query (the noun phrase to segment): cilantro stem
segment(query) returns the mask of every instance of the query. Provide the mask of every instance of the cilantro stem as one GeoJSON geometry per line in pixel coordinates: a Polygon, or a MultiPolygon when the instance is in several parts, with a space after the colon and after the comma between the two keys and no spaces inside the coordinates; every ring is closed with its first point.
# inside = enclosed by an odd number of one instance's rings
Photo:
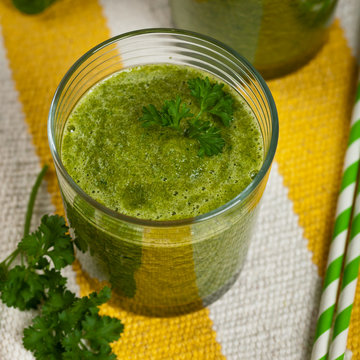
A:
{"type": "Polygon", "coordinates": [[[32,188],[28,203],[27,208],[25,219],[24,232],[24,236],[28,235],[30,231],[30,228],[33,211],[34,206],[37,193],[47,170],[48,170],[48,165],[44,165],[41,171],[38,175],[36,180],[32,188]]]}

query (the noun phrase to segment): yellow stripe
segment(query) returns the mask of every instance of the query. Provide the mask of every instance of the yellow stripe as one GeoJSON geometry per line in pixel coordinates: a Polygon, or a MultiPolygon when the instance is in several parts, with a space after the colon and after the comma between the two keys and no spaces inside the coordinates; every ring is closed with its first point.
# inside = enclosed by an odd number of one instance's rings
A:
{"type": "MultiPolygon", "coordinates": [[[[216,341],[216,334],[212,329],[212,323],[209,317],[209,310],[205,308],[199,311],[185,315],[174,317],[166,317],[162,318],[152,317],[146,317],[134,314],[130,314],[121,309],[121,305],[124,300],[113,293],[111,306],[103,306],[101,309],[101,314],[120,318],[125,321],[125,327],[126,331],[118,342],[113,345],[113,351],[117,354],[119,359],[143,360],[174,359],[219,360],[226,359],[221,353],[221,347],[216,341]]],[[[99,290],[107,283],[98,281],[90,277],[80,269],[80,267],[77,262],[74,267],[78,275],[81,289],[81,295],[83,296],[94,290],[99,290]]]]}
{"type": "MultiPolygon", "coordinates": [[[[13,6],[10,0],[1,0],[0,5],[0,18],[5,45],[16,87],[36,150],[41,162],[51,164],[51,170],[48,176],[48,187],[57,212],[62,213],[63,209],[47,142],[46,126],[47,116],[51,100],[57,85],[71,64],[87,50],[110,36],[101,8],[96,0],[58,0],[42,14],[31,16],[20,14],[13,6]]],[[[122,310],[117,306],[115,298],[112,305],[107,305],[102,308],[103,312],[121,318],[125,324],[125,332],[122,338],[113,346],[119,359],[222,359],[220,347],[216,340],[207,309],[180,317],[160,319],[137,316],[122,310]]],[[[76,272],[82,295],[99,288],[97,281],[89,279],[76,262],[74,268],[76,272]]]]}
{"type": "Polygon", "coordinates": [[[36,150],[42,164],[51,164],[48,176],[48,188],[58,212],[63,212],[62,205],[47,140],[46,122],[51,101],[57,86],[66,72],[75,60],[92,47],[109,37],[109,33],[104,17],[99,15],[102,11],[96,0],[82,1],[61,0],[57,2],[43,13],[35,16],[24,15],[17,11],[9,0],[2,0],[0,4],[0,13],[2,30],[6,49],[16,87],[36,150]]]}
{"type": "Polygon", "coordinates": [[[188,226],[183,228],[173,229],[150,229],[144,232],[141,259],[141,265],[135,274],[135,278],[137,290],[134,299],[135,302],[139,301],[148,305],[165,307],[169,306],[181,309],[185,306],[190,306],[190,309],[202,307],[201,299],[199,298],[193,258],[193,247],[191,241],[191,228],[188,226]],[[160,247],[151,245],[151,244],[165,243],[169,245],[181,242],[183,246],[172,246],[160,247]],[[161,286],[157,287],[156,290],[152,288],[153,279],[161,279],[161,286]],[[138,299],[138,294],[148,294],[147,299],[138,299]],[[175,269],[169,266],[169,264],[177,264],[175,269]]]}
{"type": "MultiPolygon", "coordinates": [[[[284,178],[284,185],[289,188],[289,197],[293,202],[295,211],[299,216],[299,224],[304,230],[304,236],[308,241],[308,248],[313,252],[313,261],[318,267],[320,276],[324,277],[327,255],[333,227],[337,197],[340,185],[343,160],[349,133],[349,124],[354,98],[356,82],[356,62],[351,53],[338,22],[331,29],[329,40],[317,56],[307,65],[298,71],[286,77],[268,82],[279,111],[280,131],[279,145],[276,159],[279,164],[279,170],[284,178]]],[[[355,336],[360,333],[360,298],[359,287],[349,335],[349,344],[353,352],[357,354],[354,359],[360,359],[360,338],[355,336]]]]}

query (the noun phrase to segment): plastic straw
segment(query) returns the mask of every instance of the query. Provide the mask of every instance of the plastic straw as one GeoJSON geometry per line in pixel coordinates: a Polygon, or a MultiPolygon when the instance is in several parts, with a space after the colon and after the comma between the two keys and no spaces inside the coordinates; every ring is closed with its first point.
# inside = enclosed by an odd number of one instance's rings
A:
{"type": "Polygon", "coordinates": [[[346,253],[346,256],[340,294],[336,310],[336,315],[333,330],[333,338],[330,346],[329,355],[329,360],[336,360],[344,359],[345,352],[346,350],[347,338],[350,322],[351,313],[355,296],[360,260],[360,189],[358,186],[356,201],[354,207],[353,221],[352,221],[350,237],[346,253]]]}
{"type": "Polygon", "coordinates": [[[329,350],[331,332],[339,287],[349,229],[355,194],[356,183],[358,178],[360,154],[360,83],[357,90],[357,94],[352,116],[349,140],[344,162],[342,182],[337,206],[335,222],[332,241],[330,247],[327,266],[321,299],[314,346],[312,353],[311,360],[325,360],[329,350]]]}

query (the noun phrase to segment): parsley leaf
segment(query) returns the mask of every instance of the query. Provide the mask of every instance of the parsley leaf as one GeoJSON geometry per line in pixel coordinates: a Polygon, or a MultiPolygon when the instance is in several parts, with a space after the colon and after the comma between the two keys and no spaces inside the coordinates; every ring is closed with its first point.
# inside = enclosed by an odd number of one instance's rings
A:
{"type": "Polygon", "coordinates": [[[57,312],[44,315],[40,315],[34,318],[32,325],[24,329],[23,345],[27,349],[33,352],[37,360],[44,360],[48,359],[59,360],[63,360],[62,354],[64,350],[60,343],[61,335],[58,329],[59,324],[57,312]]]}
{"type": "Polygon", "coordinates": [[[118,319],[107,316],[100,317],[98,306],[108,301],[111,295],[111,291],[108,287],[104,287],[99,293],[93,292],[88,297],[78,298],[73,297],[70,292],[66,292],[63,300],[56,294],[49,300],[53,303],[50,310],[48,306],[42,314],[34,319],[33,325],[24,330],[24,336],[23,341],[25,348],[34,352],[35,356],[39,359],[45,358],[51,354],[56,359],[97,359],[106,360],[117,359],[111,351],[109,343],[118,339],[123,330],[123,325],[118,319]]]}
{"type": "Polygon", "coordinates": [[[57,215],[50,216],[46,215],[41,218],[41,224],[37,231],[24,237],[22,241],[18,245],[21,251],[26,254],[29,265],[41,268],[48,265],[49,263],[46,257],[49,257],[53,262],[55,269],[60,269],[71,264],[74,260],[74,251],[72,242],[70,237],[67,233],[68,229],[63,218],[57,215]]]}
{"type": "Polygon", "coordinates": [[[73,332],[68,333],[66,337],[61,341],[65,349],[64,356],[65,359],[83,358],[90,359],[103,359],[105,360],[116,359],[116,357],[111,351],[109,343],[118,339],[120,334],[123,330],[123,326],[117,319],[106,316],[100,316],[96,313],[91,315],[86,315],[73,332]],[[74,358],[74,354],[81,356],[74,358]]]}
{"type": "Polygon", "coordinates": [[[211,84],[208,77],[204,79],[197,78],[188,80],[188,85],[192,95],[198,100],[200,107],[200,112],[198,117],[204,112],[208,112],[219,117],[223,124],[227,127],[229,127],[232,120],[233,112],[233,100],[230,95],[225,93],[222,89],[225,84],[211,84]]]}
{"type": "Polygon", "coordinates": [[[200,121],[202,114],[206,112],[219,118],[221,122],[224,126],[229,127],[233,117],[233,98],[228,94],[223,91],[224,84],[215,83],[211,84],[208,77],[201,79],[199,78],[189,79],[187,83],[190,90],[190,94],[197,99],[200,107],[199,113],[195,116],[185,103],[181,104],[181,99],[178,95],[175,100],[165,100],[161,112],[152,104],[142,107],[143,114],[139,119],[142,123],[142,127],[148,127],[153,125],[157,125],[174,129],[190,138],[196,139],[199,143],[200,147],[198,153],[199,156],[211,156],[221,153],[225,145],[225,142],[221,135],[220,129],[212,125],[210,121],[200,121]],[[188,127],[183,131],[180,125],[181,119],[188,118],[188,127]]]}
{"type": "Polygon", "coordinates": [[[46,280],[43,275],[37,274],[34,270],[20,265],[16,266],[8,272],[6,280],[2,285],[1,290],[1,299],[7,306],[19,308],[21,310],[36,308],[43,298],[44,284],[46,280]]]}
{"type": "Polygon", "coordinates": [[[233,110],[232,106],[233,104],[233,100],[230,95],[223,96],[225,97],[220,98],[218,102],[209,110],[208,111],[212,114],[218,116],[226,127],[229,127],[232,120],[233,110]]]}
{"type": "Polygon", "coordinates": [[[59,272],[54,269],[50,270],[46,270],[41,273],[34,268],[17,265],[7,273],[6,281],[3,282],[1,289],[1,300],[8,306],[18,308],[21,310],[36,308],[43,300],[47,299],[47,295],[51,288],[55,291],[63,290],[66,283],[66,279],[59,272]]]}
{"type": "Polygon", "coordinates": [[[138,119],[143,122],[142,125],[144,127],[149,127],[153,125],[167,126],[166,125],[166,121],[162,115],[160,111],[158,111],[154,105],[152,104],[151,104],[147,106],[149,107],[144,106],[142,110],[143,112],[143,116],[138,119]]]}
{"type": "Polygon", "coordinates": [[[109,342],[119,339],[123,326],[120,320],[106,316],[100,317],[98,306],[109,300],[111,296],[111,290],[106,287],[98,293],[92,293],[88,297],[78,298],[70,291],[66,289],[66,279],[60,274],[60,269],[72,263],[74,259],[73,241],[68,234],[68,228],[63,217],[43,215],[39,228],[33,233],[29,234],[31,219],[36,195],[47,168],[46,165],[39,174],[31,193],[27,211],[23,238],[16,250],[0,263],[0,297],[5,304],[23,310],[34,308],[41,308],[41,315],[34,318],[32,325],[24,330],[23,344],[25,348],[33,352],[37,360],[90,359],[110,360],[117,358],[112,354],[109,342]],[[20,256],[21,264],[9,269],[13,261],[20,256]]]}
{"type": "Polygon", "coordinates": [[[189,126],[186,131],[186,135],[190,138],[195,139],[199,142],[200,148],[198,154],[200,157],[205,155],[210,156],[218,154],[221,152],[225,144],[225,142],[220,133],[220,129],[214,126],[208,121],[202,122],[198,119],[193,120],[188,122],[189,126]]]}
{"type": "Polygon", "coordinates": [[[182,119],[193,116],[190,111],[186,104],[181,104],[181,99],[178,95],[175,100],[166,100],[161,111],[157,110],[155,106],[151,103],[148,107],[144,106],[142,112],[143,110],[143,116],[138,119],[143,122],[143,127],[148,127],[154,125],[159,125],[165,127],[169,127],[178,131],[181,131],[180,122],[182,119]]]}
{"type": "Polygon", "coordinates": [[[46,302],[44,304],[42,308],[42,314],[46,315],[52,313],[61,311],[66,308],[70,306],[75,300],[76,299],[75,294],[67,290],[62,289],[62,292],[60,288],[60,290],[55,289],[51,289],[49,292],[48,298],[46,302]]]}

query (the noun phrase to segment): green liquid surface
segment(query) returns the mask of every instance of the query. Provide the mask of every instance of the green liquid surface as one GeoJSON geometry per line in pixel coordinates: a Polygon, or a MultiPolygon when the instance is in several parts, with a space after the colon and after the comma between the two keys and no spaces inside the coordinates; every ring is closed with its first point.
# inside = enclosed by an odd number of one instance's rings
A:
{"type": "Polygon", "coordinates": [[[202,116],[202,120],[209,120],[221,129],[221,134],[226,143],[222,153],[214,156],[198,156],[199,145],[196,140],[182,136],[173,129],[156,126],[144,128],[139,120],[143,107],[153,103],[160,110],[164,101],[174,99],[178,95],[191,109],[192,113],[197,114],[200,108],[195,98],[191,96],[187,83],[189,79],[208,76],[211,82],[220,81],[208,73],[185,66],[161,64],[141,66],[119,72],[95,85],[78,103],[67,120],[62,140],[61,157],[64,165],[70,175],[79,186],[94,199],[109,208],[123,214],[143,219],[166,220],[189,218],[211,211],[228,202],[248,186],[262,165],[263,159],[263,141],[256,118],[239,94],[228,85],[224,85],[224,91],[230,93],[234,100],[234,119],[229,127],[223,126],[219,120],[208,115],[202,116]]]}

